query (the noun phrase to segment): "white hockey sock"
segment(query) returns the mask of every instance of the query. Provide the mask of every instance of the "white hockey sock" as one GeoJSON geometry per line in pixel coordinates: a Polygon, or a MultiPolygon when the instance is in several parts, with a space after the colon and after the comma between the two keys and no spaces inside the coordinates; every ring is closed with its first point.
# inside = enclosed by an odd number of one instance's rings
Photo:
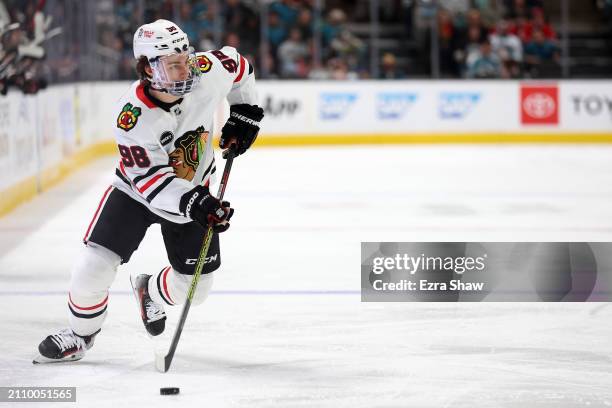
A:
{"type": "MultiPolygon", "coordinates": [[[[177,272],[169,266],[152,276],[149,280],[148,287],[150,298],[157,303],[165,305],[179,305],[184,303],[188,289],[192,279],[192,275],[184,275],[177,272]]],[[[201,304],[207,298],[213,283],[213,273],[201,275],[192,304],[195,305],[201,304]]]]}
{"type": "Polygon", "coordinates": [[[71,329],[77,334],[83,336],[91,335],[100,329],[105,319],[108,301],[108,290],[115,277],[117,267],[120,263],[120,257],[111,251],[90,242],[82,252],[72,271],[70,289],[68,297],[69,321],[71,329]]]}

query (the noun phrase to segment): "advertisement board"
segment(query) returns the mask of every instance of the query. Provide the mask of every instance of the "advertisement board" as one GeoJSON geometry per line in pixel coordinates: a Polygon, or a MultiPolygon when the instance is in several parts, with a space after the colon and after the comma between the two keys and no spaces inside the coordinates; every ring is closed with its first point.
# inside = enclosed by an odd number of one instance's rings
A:
{"type": "Polygon", "coordinates": [[[592,131],[612,131],[612,82],[608,81],[574,81],[563,83],[560,89],[561,121],[563,130],[583,131],[587,132],[592,131]]]}
{"type": "Polygon", "coordinates": [[[526,84],[520,84],[520,105],[521,125],[525,126],[536,125],[540,125],[559,126],[559,90],[558,85],[554,84],[550,85],[526,84]]]}
{"type": "Polygon", "coordinates": [[[11,92],[5,97],[0,99],[0,174],[0,190],[9,187],[13,184],[34,175],[37,169],[36,130],[35,110],[36,101],[33,96],[26,96],[16,92],[11,92]]]}
{"type": "MultiPolygon", "coordinates": [[[[259,145],[289,145],[339,143],[417,143],[612,142],[612,81],[565,81],[549,82],[503,81],[406,81],[258,81],[259,104],[266,111],[258,141],[259,145]]],[[[34,176],[40,177],[42,171],[52,173],[53,169],[80,151],[101,142],[105,143],[104,152],[114,152],[113,131],[115,102],[129,89],[130,81],[69,84],[49,87],[32,97],[13,92],[0,99],[0,190],[4,190],[34,176]]],[[[216,137],[229,114],[226,102],[219,107],[214,120],[216,137]]]]}
{"type": "MultiPolygon", "coordinates": [[[[548,82],[502,81],[257,81],[259,102],[266,112],[258,142],[279,140],[300,142],[310,139],[321,141],[326,137],[340,136],[350,142],[350,135],[370,135],[374,144],[379,136],[429,135],[424,141],[435,141],[437,136],[460,135],[469,141],[469,135],[489,135],[492,142],[498,136],[504,136],[511,143],[514,138],[520,142],[530,141],[528,135],[541,134],[551,135],[557,134],[582,132],[612,135],[612,83],[605,81],[570,81],[548,82]]],[[[99,140],[112,138],[112,124],[114,103],[128,89],[130,82],[79,84],[77,88],[77,130],[84,145],[99,140]]],[[[227,106],[221,106],[215,118],[217,130],[227,116],[227,106]]],[[[475,142],[489,140],[474,138],[475,142]]]]}
{"type": "MultiPolygon", "coordinates": [[[[301,138],[311,135],[404,135],[430,133],[434,139],[436,134],[508,134],[527,135],[539,133],[552,134],[579,132],[612,133],[612,84],[605,81],[526,82],[510,81],[388,81],[330,82],[260,81],[258,85],[260,100],[266,111],[261,138],[281,136],[301,138]]],[[[527,141],[523,137],[516,141],[527,141]]]]}
{"type": "Polygon", "coordinates": [[[444,81],[431,82],[421,81],[405,81],[383,82],[371,81],[349,82],[320,82],[310,83],[266,82],[260,81],[258,87],[262,104],[271,114],[264,119],[265,135],[301,136],[311,134],[403,134],[415,132],[493,131],[508,130],[518,123],[508,122],[508,117],[517,117],[515,84],[489,83],[476,87],[471,83],[444,81]]]}

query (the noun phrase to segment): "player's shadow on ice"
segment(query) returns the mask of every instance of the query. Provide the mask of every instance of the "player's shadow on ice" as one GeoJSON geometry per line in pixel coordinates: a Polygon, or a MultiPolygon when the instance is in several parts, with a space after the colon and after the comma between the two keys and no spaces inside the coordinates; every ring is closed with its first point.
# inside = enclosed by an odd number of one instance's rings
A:
{"type": "Polygon", "coordinates": [[[471,355],[484,355],[484,354],[501,356],[506,355],[513,355],[512,360],[523,364],[530,361],[534,363],[540,364],[544,362],[553,363],[580,363],[589,364],[591,371],[598,366],[600,371],[609,371],[612,365],[612,359],[606,353],[598,353],[586,350],[576,350],[532,347],[511,347],[459,345],[437,345],[428,347],[430,350],[440,354],[471,355]]]}
{"type": "MultiPolygon", "coordinates": [[[[301,359],[280,361],[260,362],[251,362],[225,358],[201,356],[182,357],[176,356],[175,357],[170,370],[179,373],[202,373],[203,369],[225,370],[240,373],[244,373],[252,376],[254,370],[259,374],[265,375],[267,373],[274,375],[296,373],[305,373],[313,370],[307,363],[314,363],[315,366],[320,366],[321,361],[317,359],[301,359]]],[[[146,364],[145,369],[150,370],[151,364],[146,364]]]]}

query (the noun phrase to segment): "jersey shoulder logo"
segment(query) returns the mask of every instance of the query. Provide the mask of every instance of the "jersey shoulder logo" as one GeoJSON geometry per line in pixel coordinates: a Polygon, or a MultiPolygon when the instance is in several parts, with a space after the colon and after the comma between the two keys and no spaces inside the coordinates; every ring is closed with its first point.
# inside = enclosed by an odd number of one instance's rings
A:
{"type": "Polygon", "coordinates": [[[212,67],[212,63],[209,58],[203,55],[198,55],[197,58],[197,64],[199,69],[201,73],[206,73],[210,71],[212,67]]]}
{"type": "Polygon", "coordinates": [[[141,114],[141,107],[135,107],[130,103],[126,103],[122,109],[117,119],[117,127],[125,131],[129,131],[137,124],[138,118],[141,114]]]}

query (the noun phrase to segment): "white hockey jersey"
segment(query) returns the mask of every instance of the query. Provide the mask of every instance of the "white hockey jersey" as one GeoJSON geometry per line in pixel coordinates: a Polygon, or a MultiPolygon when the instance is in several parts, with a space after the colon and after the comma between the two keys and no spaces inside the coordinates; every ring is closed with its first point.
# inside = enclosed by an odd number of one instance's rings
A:
{"type": "Polygon", "coordinates": [[[121,158],[117,166],[113,185],[147,207],[156,214],[172,222],[183,223],[192,221],[179,213],[180,197],[198,184],[208,185],[216,170],[212,142],[213,115],[219,104],[226,98],[230,105],[243,103],[256,105],[255,81],[252,67],[234,48],[227,46],[219,50],[196,53],[201,76],[200,81],[193,91],[174,104],[155,103],[140,81],[135,82],[117,104],[118,115],[114,131],[121,158]],[[200,180],[192,180],[201,159],[205,170],[200,180]]]}

